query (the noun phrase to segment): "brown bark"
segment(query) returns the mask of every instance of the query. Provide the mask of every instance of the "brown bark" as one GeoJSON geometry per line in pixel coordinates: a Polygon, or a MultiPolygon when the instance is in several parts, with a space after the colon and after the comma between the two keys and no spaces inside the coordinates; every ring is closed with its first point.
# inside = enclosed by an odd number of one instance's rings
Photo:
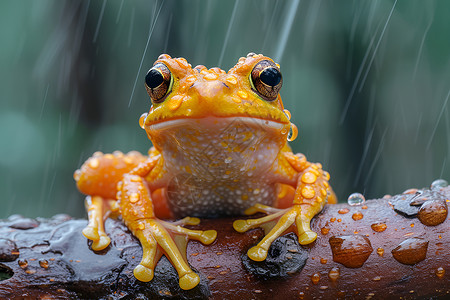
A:
{"type": "Polygon", "coordinates": [[[193,228],[218,230],[218,239],[211,245],[205,246],[195,241],[189,241],[187,249],[188,262],[202,276],[199,286],[189,291],[182,291],[178,286],[178,277],[170,263],[163,257],[157,265],[154,279],[148,283],[139,282],[134,277],[132,271],[141,258],[141,248],[137,241],[120,221],[106,220],[106,230],[112,240],[112,244],[102,252],[93,252],[80,232],[88,221],[72,219],[64,214],[48,219],[28,219],[18,216],[13,216],[0,222],[0,298],[37,298],[47,296],[58,298],[111,298],[116,299],[181,298],[248,299],[286,298],[313,299],[317,298],[332,299],[412,299],[423,298],[444,299],[450,296],[450,222],[447,216],[450,188],[445,188],[437,192],[425,191],[421,194],[405,194],[383,199],[371,200],[360,206],[350,206],[346,204],[329,205],[312,221],[312,229],[318,233],[318,238],[314,243],[306,247],[298,245],[294,235],[290,234],[278,239],[272,247],[268,260],[260,263],[249,261],[245,254],[248,249],[263,237],[263,230],[256,229],[243,234],[235,232],[232,227],[232,219],[208,219],[193,228]],[[416,206],[409,206],[411,198],[416,206]]]}

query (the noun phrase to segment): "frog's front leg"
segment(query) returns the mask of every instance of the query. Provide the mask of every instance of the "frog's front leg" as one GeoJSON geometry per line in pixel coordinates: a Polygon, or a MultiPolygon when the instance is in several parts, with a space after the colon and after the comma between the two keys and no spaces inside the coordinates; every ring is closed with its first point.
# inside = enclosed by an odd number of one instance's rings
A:
{"type": "Polygon", "coordinates": [[[186,236],[191,239],[197,240],[205,244],[209,244],[213,242],[217,236],[217,232],[213,230],[204,231],[190,230],[182,227],[179,225],[194,225],[199,223],[199,219],[195,218],[186,218],[180,221],[173,223],[163,221],[156,218],[153,209],[153,205],[150,192],[144,178],[131,172],[131,174],[126,174],[121,182],[118,186],[118,202],[122,217],[124,222],[131,231],[139,240],[142,246],[143,256],[139,265],[134,268],[134,275],[138,280],[146,282],[152,280],[154,273],[154,269],[162,254],[165,254],[175,268],[179,275],[179,284],[181,288],[185,290],[194,288],[200,281],[199,276],[191,270],[188,264],[185,256],[186,246],[186,239],[184,239],[184,245],[178,245],[175,241],[177,236],[186,236]]]}
{"type": "Polygon", "coordinates": [[[263,212],[269,215],[258,219],[242,220],[238,220],[234,222],[233,227],[239,232],[244,232],[252,228],[263,227],[267,224],[277,222],[273,227],[259,243],[248,251],[248,256],[253,260],[258,261],[262,261],[266,259],[268,251],[273,241],[294,226],[300,244],[305,245],[313,242],[317,237],[317,233],[313,232],[310,227],[311,219],[322,210],[327,201],[331,203],[335,203],[336,199],[335,195],[328,183],[329,178],[329,174],[321,169],[321,165],[307,162],[305,157],[302,155],[297,156],[286,152],[285,156],[290,165],[294,168],[298,175],[292,207],[280,210],[258,204],[246,210],[245,214],[253,214],[257,212],[263,212]]]}

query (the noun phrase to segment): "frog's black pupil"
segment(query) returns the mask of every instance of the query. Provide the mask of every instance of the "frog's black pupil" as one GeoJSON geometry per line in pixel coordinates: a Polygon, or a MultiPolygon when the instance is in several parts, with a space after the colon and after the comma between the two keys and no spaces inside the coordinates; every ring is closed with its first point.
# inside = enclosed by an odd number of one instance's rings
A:
{"type": "Polygon", "coordinates": [[[151,88],[155,88],[159,86],[163,81],[164,79],[162,75],[159,71],[155,69],[150,69],[145,78],[145,81],[148,87],[151,88]]]}
{"type": "Polygon", "coordinates": [[[263,71],[260,74],[260,79],[264,84],[274,87],[272,86],[276,86],[281,80],[281,73],[276,69],[272,67],[271,68],[267,68],[263,71]]]}

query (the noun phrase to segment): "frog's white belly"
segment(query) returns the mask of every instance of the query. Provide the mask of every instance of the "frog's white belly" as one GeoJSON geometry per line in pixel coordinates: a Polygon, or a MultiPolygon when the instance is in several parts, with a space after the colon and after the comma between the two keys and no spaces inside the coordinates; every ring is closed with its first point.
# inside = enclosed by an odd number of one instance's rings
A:
{"type": "Polygon", "coordinates": [[[245,209],[257,203],[261,203],[267,205],[272,205],[276,198],[276,185],[263,180],[257,180],[253,178],[246,181],[227,182],[219,181],[207,181],[185,174],[181,174],[172,178],[167,189],[167,198],[172,212],[179,217],[187,216],[210,217],[237,215],[242,215],[245,209]]]}
{"type": "Polygon", "coordinates": [[[234,118],[209,118],[177,121],[167,124],[165,128],[159,128],[165,166],[167,174],[171,174],[167,187],[167,198],[172,211],[178,216],[202,216],[235,215],[242,214],[245,209],[257,203],[271,205],[276,199],[276,185],[271,174],[284,141],[280,137],[279,131],[283,127],[278,123],[245,117],[234,118]]]}

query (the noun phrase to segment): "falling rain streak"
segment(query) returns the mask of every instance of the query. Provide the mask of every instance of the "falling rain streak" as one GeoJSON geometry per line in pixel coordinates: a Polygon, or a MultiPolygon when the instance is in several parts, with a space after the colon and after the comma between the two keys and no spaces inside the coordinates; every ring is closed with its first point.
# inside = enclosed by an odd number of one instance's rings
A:
{"type": "MultiPolygon", "coordinates": [[[[359,82],[361,75],[365,65],[366,59],[367,59],[371,49],[371,47],[375,39],[375,35],[374,35],[368,48],[361,64],[349,95],[346,102],[345,106],[340,119],[340,125],[344,122],[346,116],[357,86],[359,82]]],[[[373,51],[372,56],[366,68],[365,74],[364,74],[363,78],[360,83],[359,92],[362,90],[368,74],[370,70],[380,44],[385,32],[388,25],[397,2],[397,0],[394,3],[385,23],[382,31],[379,38],[374,50],[373,51]]],[[[376,33],[379,30],[377,29],[376,33]]]]}
{"type": "Polygon", "coordinates": [[[137,73],[130,98],[129,100],[128,107],[130,107],[136,87],[136,85],[141,74],[141,70],[146,54],[153,31],[157,22],[159,15],[164,4],[164,0],[160,6],[158,11],[156,15],[151,23],[146,44],[141,59],[137,73]]]}

